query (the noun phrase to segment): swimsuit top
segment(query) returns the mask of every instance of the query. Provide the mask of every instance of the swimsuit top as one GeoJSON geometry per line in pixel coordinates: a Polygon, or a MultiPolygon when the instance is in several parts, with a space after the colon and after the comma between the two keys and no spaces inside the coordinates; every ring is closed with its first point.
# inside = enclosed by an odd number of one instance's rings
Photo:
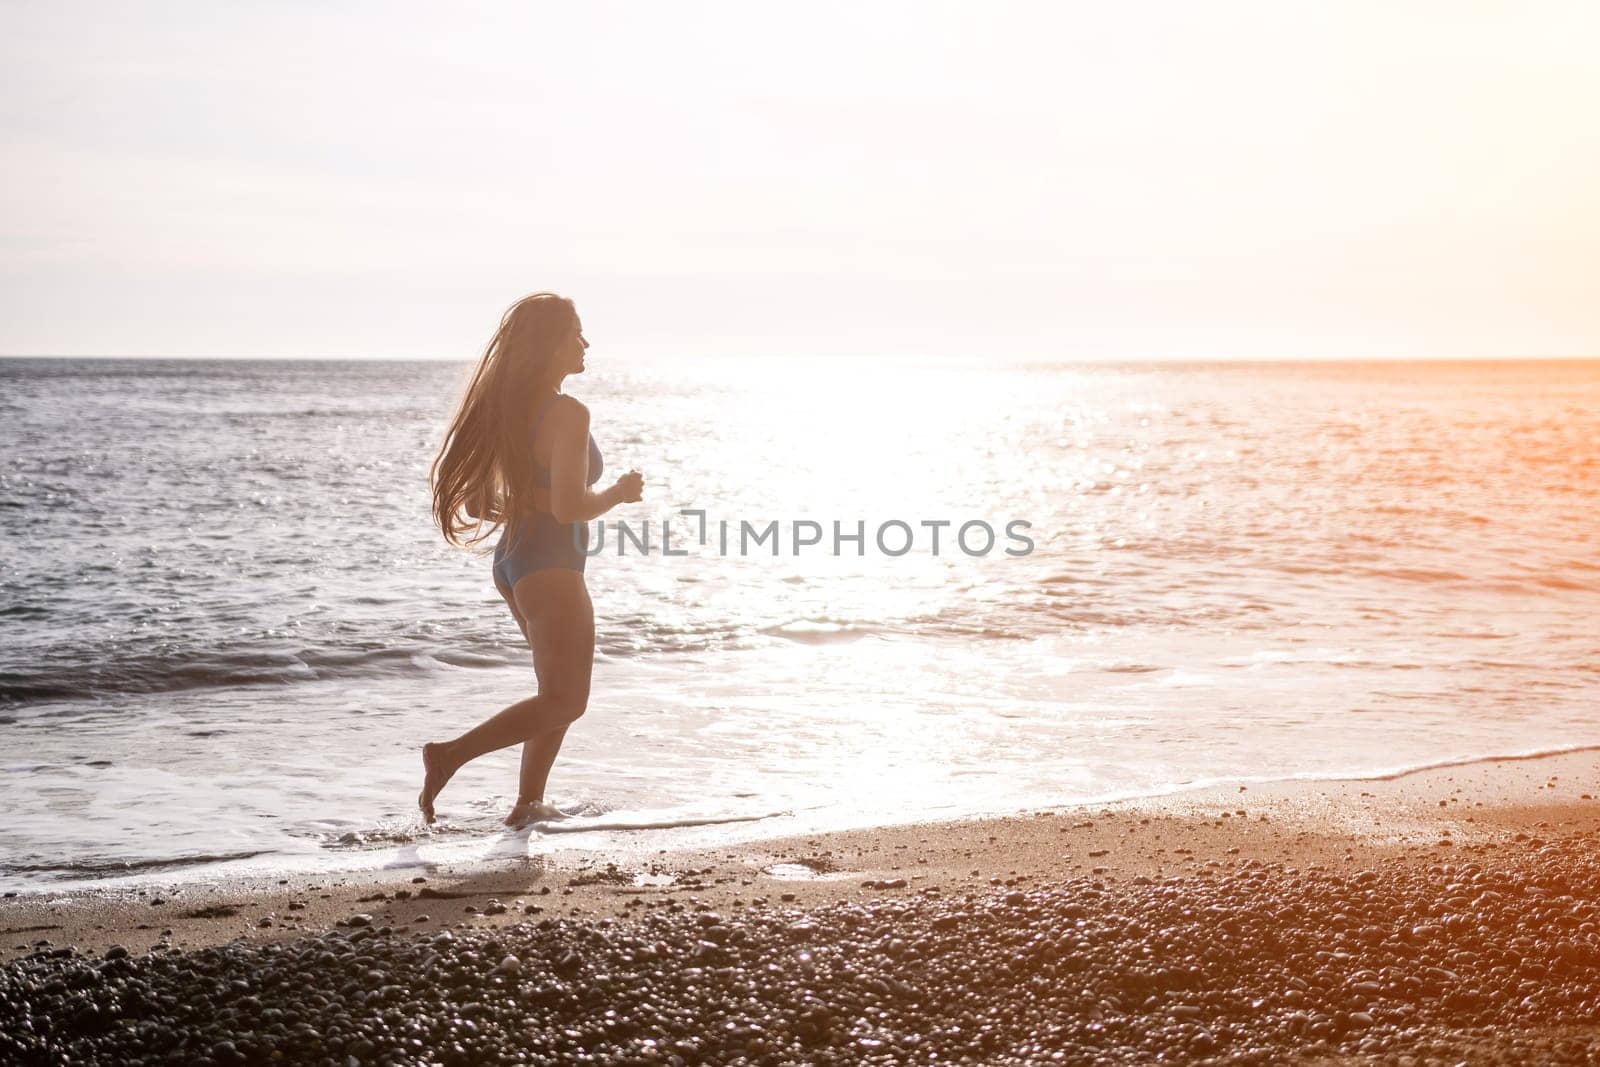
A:
{"type": "MultiPolygon", "coordinates": [[[[588,475],[587,484],[591,486],[601,478],[604,469],[603,458],[591,433],[588,442],[588,475]]],[[[550,473],[548,469],[534,463],[534,482],[537,487],[550,488],[550,473]]],[[[534,418],[531,434],[536,434],[542,418],[550,403],[556,398],[553,394],[541,404],[534,418]]]]}

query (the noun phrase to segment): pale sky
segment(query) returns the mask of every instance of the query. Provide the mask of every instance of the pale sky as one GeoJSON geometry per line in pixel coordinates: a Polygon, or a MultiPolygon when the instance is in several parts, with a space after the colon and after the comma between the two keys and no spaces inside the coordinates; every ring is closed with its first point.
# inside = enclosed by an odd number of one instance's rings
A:
{"type": "Polygon", "coordinates": [[[0,8],[0,171],[0,354],[475,357],[507,303],[547,287],[575,297],[596,350],[630,354],[939,354],[1073,359],[1600,355],[1600,4],[1528,2],[1132,3],[592,3],[49,2],[0,8]]]}

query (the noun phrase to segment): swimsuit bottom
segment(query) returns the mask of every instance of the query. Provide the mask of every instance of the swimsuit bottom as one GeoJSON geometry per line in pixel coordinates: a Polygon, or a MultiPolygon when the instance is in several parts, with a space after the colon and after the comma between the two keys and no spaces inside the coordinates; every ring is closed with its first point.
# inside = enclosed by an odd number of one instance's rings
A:
{"type": "Polygon", "coordinates": [[[587,558],[581,546],[588,545],[588,523],[558,523],[550,514],[539,512],[530,522],[526,522],[514,529],[508,527],[503,531],[494,553],[493,573],[497,584],[513,590],[522,577],[543,569],[561,568],[584,572],[587,558]]]}

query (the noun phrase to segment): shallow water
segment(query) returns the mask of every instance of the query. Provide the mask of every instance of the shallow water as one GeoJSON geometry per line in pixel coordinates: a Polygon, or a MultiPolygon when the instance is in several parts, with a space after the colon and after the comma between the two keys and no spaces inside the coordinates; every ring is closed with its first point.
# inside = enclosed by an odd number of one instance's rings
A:
{"type": "Polygon", "coordinates": [[[465,369],[456,363],[0,361],[0,735],[11,816],[0,829],[0,882],[12,887],[206,869],[207,856],[260,867],[370,865],[600,843],[623,846],[960,815],[1164,790],[1199,781],[1387,773],[1436,762],[1600,743],[1599,363],[1047,366],[818,360],[609,365],[596,349],[591,374],[570,387],[590,404],[609,471],[645,470],[649,499],[612,514],[652,528],[652,553],[606,551],[588,563],[601,647],[591,711],[572,731],[551,792],[575,817],[525,836],[491,834],[515,791],[513,751],[467,769],[442,797],[443,830],[423,834],[413,814],[419,742],[450,735],[531,689],[527,652],[488,578],[489,560],[446,549],[428,524],[426,469],[465,369]],[[716,523],[781,521],[781,554],[717,555],[716,523]],[[986,519],[1001,537],[982,558],[951,547],[956,526],[986,519]],[[909,554],[885,556],[872,532],[898,518],[916,535],[909,554]],[[865,555],[830,555],[832,522],[866,528],[865,555]],[[1004,525],[1025,519],[1033,553],[1009,558],[1004,525]],[[795,520],[817,521],[824,544],[791,552],[795,520]],[[698,545],[684,507],[708,512],[710,545],[698,545]],[[660,554],[660,521],[688,556],[660,554]],[[929,520],[951,520],[931,554],[929,520]]]}

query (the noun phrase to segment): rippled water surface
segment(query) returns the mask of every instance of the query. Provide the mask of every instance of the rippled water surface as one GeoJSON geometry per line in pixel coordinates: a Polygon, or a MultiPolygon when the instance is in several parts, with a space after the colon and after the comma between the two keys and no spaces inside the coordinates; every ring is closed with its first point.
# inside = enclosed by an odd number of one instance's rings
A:
{"type": "Polygon", "coordinates": [[[450,735],[532,689],[526,651],[489,580],[489,560],[446,548],[429,525],[426,471],[466,368],[446,363],[0,361],[0,733],[11,817],[0,828],[0,882],[31,885],[127,873],[159,873],[214,856],[271,866],[411,862],[541,850],[553,843],[622,843],[905,820],[1161,790],[1212,779],[1385,773],[1432,762],[1600,743],[1599,363],[1058,366],[842,360],[608,364],[597,348],[591,374],[568,385],[590,405],[609,471],[644,470],[648,499],[611,515],[652,529],[652,553],[606,551],[588,564],[601,645],[591,712],[572,732],[551,789],[574,818],[526,837],[491,832],[514,792],[514,751],[475,764],[443,796],[444,830],[423,835],[411,815],[418,743],[450,735]],[[738,523],[780,521],[780,554],[736,555],[738,523]],[[987,556],[966,555],[953,540],[969,520],[987,520],[1000,536],[987,556]],[[911,527],[911,551],[888,557],[873,533],[895,519],[911,527]],[[830,553],[834,524],[866,531],[864,555],[830,553]],[[1025,520],[1032,554],[1006,556],[1009,521],[1025,520]],[[817,522],[824,543],[793,552],[796,522],[817,522]],[[732,524],[734,555],[717,553],[719,521],[732,524]],[[680,508],[707,512],[706,546],[680,508]],[[687,556],[661,555],[661,521],[687,556]]]}

